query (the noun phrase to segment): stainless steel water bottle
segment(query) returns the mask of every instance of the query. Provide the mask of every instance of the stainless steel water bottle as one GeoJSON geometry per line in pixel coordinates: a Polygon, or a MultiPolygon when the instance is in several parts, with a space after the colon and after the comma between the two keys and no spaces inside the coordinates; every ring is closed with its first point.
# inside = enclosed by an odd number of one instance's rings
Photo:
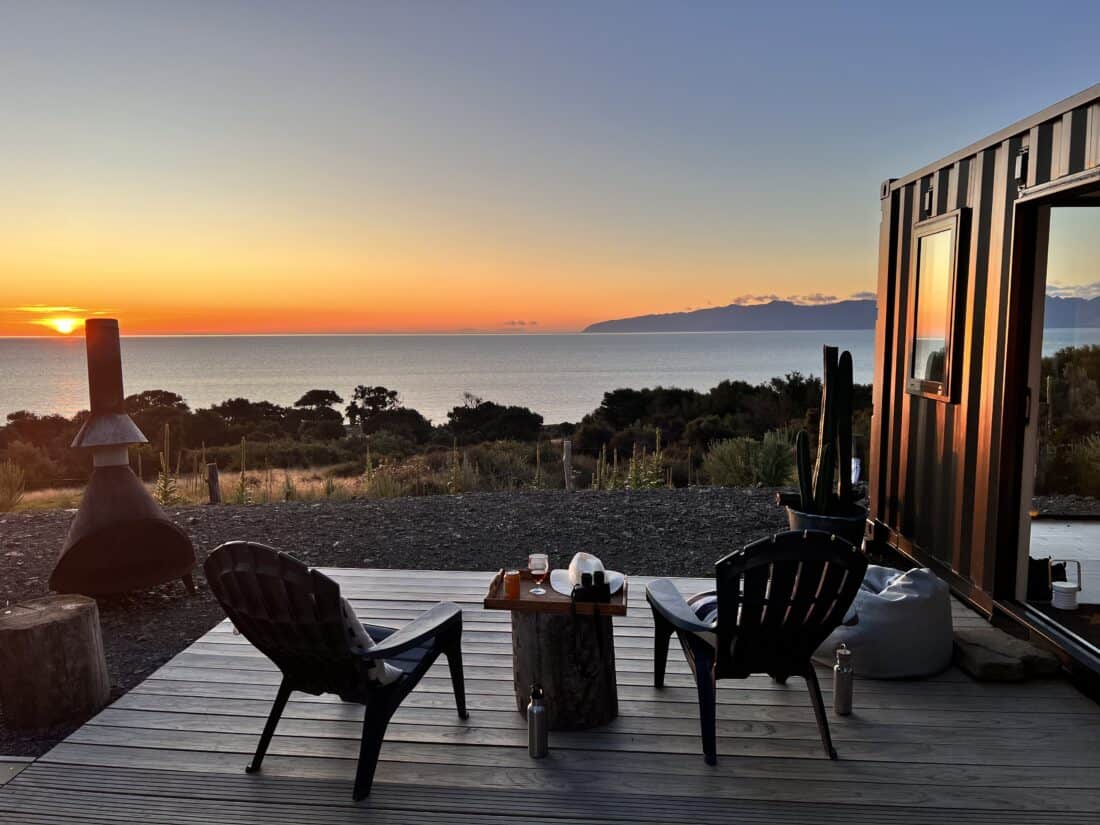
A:
{"type": "Polygon", "coordinates": [[[533,685],[531,693],[531,699],[527,709],[527,719],[529,735],[529,754],[531,758],[540,758],[545,757],[548,751],[548,720],[543,689],[537,685],[533,685]]]}
{"type": "Polygon", "coordinates": [[[834,711],[837,715],[844,716],[851,714],[852,708],[854,674],[851,662],[851,652],[844,643],[836,648],[836,661],[834,667],[834,711]]]}

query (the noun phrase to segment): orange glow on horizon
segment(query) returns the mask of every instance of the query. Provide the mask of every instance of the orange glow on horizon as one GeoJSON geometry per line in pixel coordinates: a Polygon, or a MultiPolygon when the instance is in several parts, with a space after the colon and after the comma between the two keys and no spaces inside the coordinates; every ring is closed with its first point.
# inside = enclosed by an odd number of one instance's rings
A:
{"type": "Polygon", "coordinates": [[[444,223],[433,224],[428,236],[414,225],[372,227],[335,215],[327,225],[247,217],[228,227],[200,215],[177,221],[157,211],[118,215],[102,209],[79,220],[51,227],[18,215],[0,231],[0,336],[67,335],[52,320],[104,316],[118,318],[124,335],[246,334],[491,333],[574,332],[601,320],[726,305],[745,292],[814,292],[823,280],[841,297],[864,287],[849,257],[742,252],[734,263],[720,239],[693,245],[683,242],[643,246],[602,243],[595,239],[496,235],[444,223]]]}

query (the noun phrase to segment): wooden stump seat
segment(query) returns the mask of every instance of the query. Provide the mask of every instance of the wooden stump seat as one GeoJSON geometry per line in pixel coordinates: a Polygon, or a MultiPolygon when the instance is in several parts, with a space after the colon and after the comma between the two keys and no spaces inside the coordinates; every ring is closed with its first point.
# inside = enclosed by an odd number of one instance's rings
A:
{"type": "Polygon", "coordinates": [[[51,595],[0,609],[0,706],[7,724],[14,728],[31,729],[42,728],[76,717],[93,713],[105,705],[109,697],[110,687],[101,635],[97,603],[93,599],[79,595],[51,595]]]}

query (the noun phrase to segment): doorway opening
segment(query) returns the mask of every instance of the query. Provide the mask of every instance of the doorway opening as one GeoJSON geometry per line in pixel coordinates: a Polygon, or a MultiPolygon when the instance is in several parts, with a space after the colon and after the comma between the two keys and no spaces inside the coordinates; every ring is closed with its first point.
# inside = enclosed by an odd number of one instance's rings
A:
{"type": "Polygon", "coordinates": [[[1029,383],[1031,393],[1023,478],[1023,502],[1026,515],[1016,597],[1084,644],[1100,652],[1100,200],[1093,195],[1082,195],[1039,208],[1039,246],[1046,238],[1044,278],[1043,249],[1038,249],[1029,383]]]}

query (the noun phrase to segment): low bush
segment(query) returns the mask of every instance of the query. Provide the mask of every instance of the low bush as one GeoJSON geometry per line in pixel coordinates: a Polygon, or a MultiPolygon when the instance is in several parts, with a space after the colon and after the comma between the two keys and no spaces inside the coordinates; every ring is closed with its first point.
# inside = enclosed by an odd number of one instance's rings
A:
{"type": "Polygon", "coordinates": [[[784,432],[768,432],[761,440],[744,437],[720,440],[711,445],[703,461],[703,471],[713,485],[736,487],[759,486],[776,487],[786,485],[791,478],[794,462],[791,444],[784,432]]]}
{"type": "Polygon", "coordinates": [[[58,465],[50,458],[45,449],[22,441],[15,441],[10,443],[5,451],[7,461],[21,469],[24,484],[31,488],[45,487],[51,484],[59,475],[58,465]]]}
{"type": "Polygon", "coordinates": [[[703,464],[703,470],[711,483],[719,486],[742,487],[753,486],[756,478],[754,467],[757,449],[757,442],[748,436],[720,440],[712,443],[706,454],[703,464]]]}

